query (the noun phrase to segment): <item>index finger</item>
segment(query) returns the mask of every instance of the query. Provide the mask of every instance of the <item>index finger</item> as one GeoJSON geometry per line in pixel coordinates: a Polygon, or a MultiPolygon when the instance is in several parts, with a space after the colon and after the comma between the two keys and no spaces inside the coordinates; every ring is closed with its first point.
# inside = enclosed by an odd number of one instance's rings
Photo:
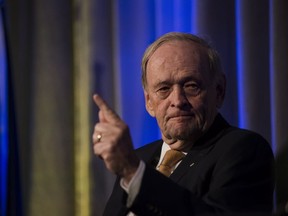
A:
{"type": "Polygon", "coordinates": [[[112,110],[105,101],[104,99],[97,94],[94,94],[93,97],[93,99],[95,103],[101,111],[103,114],[104,119],[108,122],[114,123],[112,122],[117,122],[122,119],[120,119],[120,118],[115,111],[112,110]]]}

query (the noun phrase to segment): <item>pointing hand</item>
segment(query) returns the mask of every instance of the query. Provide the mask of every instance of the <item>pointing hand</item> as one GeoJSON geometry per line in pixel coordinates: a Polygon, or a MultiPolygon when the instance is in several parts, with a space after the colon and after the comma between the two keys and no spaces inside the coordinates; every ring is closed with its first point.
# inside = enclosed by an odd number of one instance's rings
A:
{"type": "Polygon", "coordinates": [[[135,173],[138,167],[140,159],[136,155],[134,151],[132,141],[128,127],[125,123],[107,104],[99,95],[95,94],[93,97],[94,103],[98,106],[99,110],[99,122],[95,124],[94,130],[93,137],[92,135],[94,153],[103,159],[108,170],[118,175],[124,179],[125,183],[129,183],[129,182],[135,173]]]}

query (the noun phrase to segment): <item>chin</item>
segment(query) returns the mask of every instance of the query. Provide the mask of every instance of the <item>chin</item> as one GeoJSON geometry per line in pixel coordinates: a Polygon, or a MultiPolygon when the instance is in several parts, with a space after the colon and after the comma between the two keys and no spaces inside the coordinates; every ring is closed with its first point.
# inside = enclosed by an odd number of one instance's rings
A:
{"type": "Polygon", "coordinates": [[[199,128],[192,128],[187,127],[185,128],[180,130],[180,129],[172,131],[171,130],[170,137],[174,140],[178,140],[189,141],[196,140],[202,134],[202,130],[199,128]]]}

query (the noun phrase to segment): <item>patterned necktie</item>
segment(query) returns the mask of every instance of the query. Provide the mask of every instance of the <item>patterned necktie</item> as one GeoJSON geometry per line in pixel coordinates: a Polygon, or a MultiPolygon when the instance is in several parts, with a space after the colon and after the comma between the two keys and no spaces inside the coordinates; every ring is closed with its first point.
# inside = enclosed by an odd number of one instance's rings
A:
{"type": "Polygon", "coordinates": [[[168,150],[165,154],[163,159],[161,163],[158,168],[158,171],[165,175],[166,177],[170,176],[174,168],[178,162],[184,158],[185,154],[182,153],[182,152],[175,150],[168,150]]]}

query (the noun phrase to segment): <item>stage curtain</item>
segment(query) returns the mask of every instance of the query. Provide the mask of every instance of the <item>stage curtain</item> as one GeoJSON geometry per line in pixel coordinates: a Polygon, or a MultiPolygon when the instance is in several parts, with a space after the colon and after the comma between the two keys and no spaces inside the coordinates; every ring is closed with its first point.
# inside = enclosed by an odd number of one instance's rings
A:
{"type": "MultiPolygon", "coordinates": [[[[8,115],[8,107],[9,109],[8,100],[8,90],[7,55],[6,45],[5,30],[3,19],[2,5],[0,5],[0,177],[1,175],[0,182],[0,215],[6,215],[7,205],[7,189],[8,181],[7,183],[8,171],[8,160],[9,148],[8,143],[9,137],[8,132],[9,134],[8,115]]],[[[2,3],[0,0],[0,4],[2,3]]]]}
{"type": "MultiPolygon", "coordinates": [[[[15,101],[14,105],[17,141],[19,152],[19,179],[21,188],[17,189],[21,201],[23,215],[36,216],[40,215],[79,216],[101,215],[106,201],[111,191],[115,176],[107,171],[102,161],[93,155],[91,138],[98,111],[92,100],[92,95],[96,92],[103,96],[110,105],[129,126],[133,139],[135,148],[142,146],[151,141],[161,137],[155,120],[148,115],[145,109],[141,78],[141,58],[146,47],[162,34],[172,31],[190,32],[206,38],[219,51],[227,78],[227,91],[225,103],[220,111],[231,124],[256,131],[262,135],[271,143],[277,163],[277,197],[275,209],[280,208],[284,202],[288,200],[287,178],[288,138],[288,102],[287,95],[288,65],[287,61],[288,51],[288,2],[284,0],[152,0],[52,0],[14,0],[5,2],[5,20],[7,27],[12,92],[9,96],[15,101]]],[[[8,202],[15,202],[15,197],[8,202]]]]}

